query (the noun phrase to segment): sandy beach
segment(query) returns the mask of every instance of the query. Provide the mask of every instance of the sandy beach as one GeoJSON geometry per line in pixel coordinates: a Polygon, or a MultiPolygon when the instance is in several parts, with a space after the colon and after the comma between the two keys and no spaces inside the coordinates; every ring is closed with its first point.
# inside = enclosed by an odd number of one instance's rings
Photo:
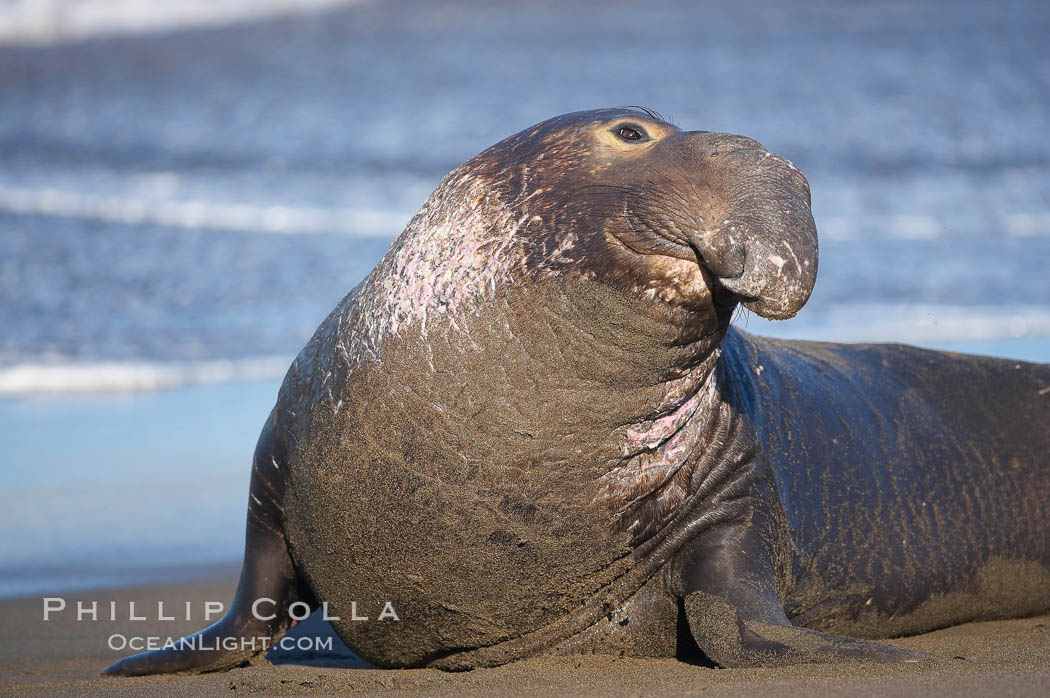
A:
{"type": "MultiPolygon", "coordinates": [[[[1045,696],[1050,686],[1050,616],[962,625],[919,636],[894,640],[893,644],[923,651],[935,658],[920,665],[874,665],[855,663],[759,669],[714,669],[676,661],[595,656],[539,658],[496,668],[453,673],[431,670],[388,670],[371,668],[341,648],[337,639],[331,652],[271,652],[273,662],[259,658],[250,666],[213,674],[130,678],[102,678],[99,671],[124,653],[108,649],[110,636],[165,636],[194,631],[202,621],[156,621],[156,602],[165,602],[165,614],[177,616],[187,600],[199,617],[205,600],[230,600],[236,580],[229,579],[172,585],[148,586],[62,595],[68,608],[44,623],[41,596],[0,601],[0,695],[184,695],[305,694],[494,695],[509,696],[562,694],[616,696],[701,694],[706,696],[869,695],[1045,696]],[[98,602],[100,621],[76,620],[76,601],[98,602]],[[136,602],[136,614],[150,617],[147,621],[128,621],[127,603],[136,602]],[[118,621],[104,620],[110,600],[117,602],[118,621]]],[[[324,636],[331,631],[311,618],[297,635],[324,636]]]]}

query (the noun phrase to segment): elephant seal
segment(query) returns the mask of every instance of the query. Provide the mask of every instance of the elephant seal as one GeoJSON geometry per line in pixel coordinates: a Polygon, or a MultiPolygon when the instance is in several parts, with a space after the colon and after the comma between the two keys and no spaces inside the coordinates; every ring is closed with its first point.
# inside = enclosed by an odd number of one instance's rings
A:
{"type": "Polygon", "coordinates": [[[509,137],[449,173],[371,274],[336,307],[292,364],[257,445],[251,478],[244,567],[227,616],[179,645],[122,659],[105,672],[120,675],[225,669],[243,662],[259,648],[225,640],[278,636],[289,627],[291,605],[328,603],[336,632],[358,655],[380,666],[461,669],[495,665],[541,653],[611,652],[642,656],[704,656],[722,666],[841,660],[915,661],[918,653],[870,641],[968,621],[1037,613],[1050,605],[1050,366],[884,345],[844,345],[766,340],[729,327],[739,304],[766,318],[790,318],[807,302],[817,274],[817,241],[807,180],[793,165],[747,137],[679,129],[646,110],[627,108],[565,114],[509,137]],[[388,601],[399,619],[377,617],[388,601]]]}

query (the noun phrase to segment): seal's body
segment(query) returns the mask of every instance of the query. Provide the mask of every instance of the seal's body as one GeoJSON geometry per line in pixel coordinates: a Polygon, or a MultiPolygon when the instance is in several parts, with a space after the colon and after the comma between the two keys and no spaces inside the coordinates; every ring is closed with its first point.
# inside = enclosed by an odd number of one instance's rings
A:
{"type": "MultiPolygon", "coordinates": [[[[1050,607],[1050,367],[895,347],[764,341],[728,327],[738,303],[768,318],[789,318],[807,301],[816,275],[817,249],[806,178],[790,163],[742,136],[680,131],[649,112],[630,109],[566,114],[510,137],[450,173],[369,277],[334,310],[294,362],[256,448],[251,486],[244,570],[231,611],[201,637],[275,636],[286,631],[290,604],[328,602],[336,631],[357,654],[379,665],[460,668],[498,664],[539,653],[591,651],[680,656],[692,647],[723,666],[840,659],[915,660],[911,651],[831,633],[873,638],[910,633],[976,618],[1022,615],[1050,607]],[[275,599],[278,612],[259,618],[258,598],[275,599]],[[387,601],[399,619],[377,617],[387,601]]],[[[134,656],[109,667],[112,674],[221,669],[245,660],[250,652],[174,648],[134,656]]]]}
{"type": "Polygon", "coordinates": [[[940,352],[899,345],[852,345],[768,340],[731,331],[725,343],[726,397],[754,425],[762,453],[771,467],[793,552],[784,609],[795,624],[869,638],[912,634],[971,620],[1027,615],[1050,608],[1050,457],[1049,365],[940,352]]]}

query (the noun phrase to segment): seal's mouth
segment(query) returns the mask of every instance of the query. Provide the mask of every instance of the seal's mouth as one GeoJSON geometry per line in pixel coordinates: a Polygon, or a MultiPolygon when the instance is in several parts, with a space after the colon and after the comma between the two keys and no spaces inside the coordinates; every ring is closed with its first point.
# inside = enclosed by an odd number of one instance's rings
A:
{"type": "Polygon", "coordinates": [[[670,235],[655,231],[642,235],[634,228],[630,234],[607,231],[606,238],[617,248],[629,254],[632,259],[641,261],[667,288],[667,293],[657,293],[656,298],[706,313],[713,311],[717,319],[718,330],[726,330],[738,305],[755,299],[730,289],[712,268],[698,247],[690,242],[683,242],[670,235]]]}
{"type": "Polygon", "coordinates": [[[696,259],[702,278],[710,293],[712,305],[718,318],[720,330],[725,330],[730,323],[733,314],[739,305],[752,299],[740,295],[727,288],[710,270],[699,252],[694,249],[696,259]]]}

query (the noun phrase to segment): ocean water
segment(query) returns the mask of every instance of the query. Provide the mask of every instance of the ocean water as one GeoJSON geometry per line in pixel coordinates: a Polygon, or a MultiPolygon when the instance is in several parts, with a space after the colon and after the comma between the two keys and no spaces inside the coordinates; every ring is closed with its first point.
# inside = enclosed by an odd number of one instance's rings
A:
{"type": "Polygon", "coordinates": [[[812,300],[796,319],[778,324],[743,315],[737,321],[751,332],[837,341],[896,341],[1050,362],[1050,48],[1050,4],[1043,2],[748,2],[735,3],[367,2],[286,17],[263,15],[230,25],[0,47],[0,498],[8,513],[0,522],[0,595],[204,574],[239,559],[248,469],[254,441],[287,364],[335,303],[367,273],[446,171],[495,141],[554,114],[603,106],[644,103],[686,128],[747,134],[796,163],[809,177],[821,243],[820,273],[812,300]]]}

